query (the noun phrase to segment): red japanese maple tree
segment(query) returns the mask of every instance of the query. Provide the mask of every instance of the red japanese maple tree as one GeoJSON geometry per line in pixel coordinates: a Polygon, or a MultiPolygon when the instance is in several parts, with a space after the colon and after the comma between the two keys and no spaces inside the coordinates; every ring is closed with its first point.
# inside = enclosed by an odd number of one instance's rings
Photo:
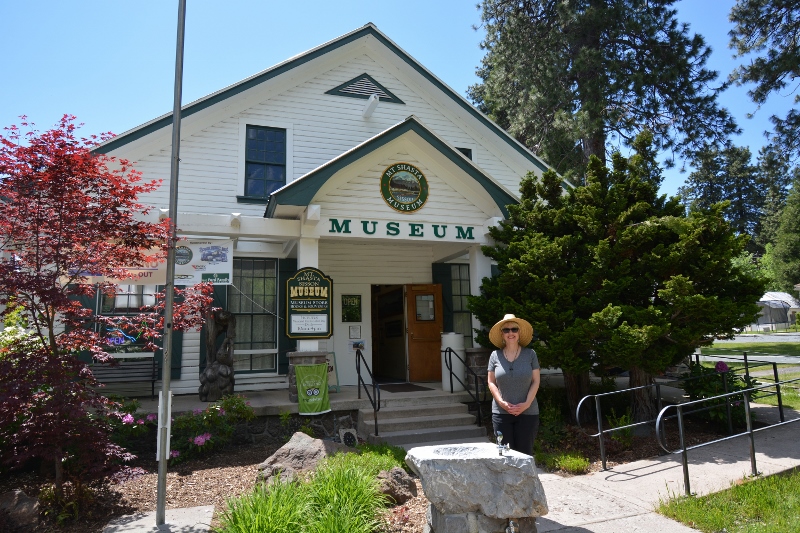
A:
{"type": "MultiPolygon", "coordinates": [[[[93,298],[98,290],[110,294],[117,290],[113,283],[90,284],[87,274],[122,280],[130,276],[126,271],[166,257],[170,220],[148,222],[150,208],[138,202],[138,196],[156,190],[161,181],[144,181],[129,161],[91,152],[92,148],[113,135],[107,134],[79,139],[74,116],[65,115],[53,129],[40,133],[22,117],[25,133],[17,126],[8,127],[0,139],[0,307],[12,303],[25,309],[30,327],[41,342],[41,350],[12,350],[0,356],[0,446],[16,464],[33,457],[54,461],[57,490],[61,490],[64,463],[75,462],[83,475],[92,472],[91,464],[99,477],[114,462],[109,459],[130,457],[111,443],[100,416],[112,404],[95,390],[96,383],[89,368],[76,357],[80,351],[89,351],[96,361],[107,362],[114,360],[105,348],[113,343],[104,336],[117,328],[135,327],[153,348],[163,329],[163,291],[159,303],[136,317],[125,318],[97,315],[79,302],[82,297],[93,298]]],[[[205,283],[179,292],[172,326],[177,332],[200,327],[211,302],[211,286],[205,283]]]]}

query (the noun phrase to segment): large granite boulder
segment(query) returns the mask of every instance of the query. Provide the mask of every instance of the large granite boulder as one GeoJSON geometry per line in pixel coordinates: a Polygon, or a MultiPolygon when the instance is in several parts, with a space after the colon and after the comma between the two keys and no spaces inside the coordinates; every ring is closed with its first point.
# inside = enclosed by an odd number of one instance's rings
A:
{"type": "Polygon", "coordinates": [[[500,455],[496,445],[489,443],[471,443],[411,448],[406,457],[406,462],[419,477],[425,495],[440,515],[466,515],[474,513],[497,519],[514,519],[533,518],[547,514],[548,510],[544,491],[536,472],[535,462],[533,457],[510,450],[500,455]]]}
{"type": "Polygon", "coordinates": [[[262,463],[258,465],[258,479],[268,481],[277,475],[284,481],[294,479],[299,473],[314,470],[321,459],[336,453],[360,453],[360,451],[342,444],[331,441],[316,439],[301,432],[296,432],[288,442],[262,463]]]}
{"type": "Polygon", "coordinates": [[[19,490],[14,490],[0,495],[0,512],[6,513],[4,527],[6,531],[35,531],[39,523],[39,502],[37,498],[29,497],[23,492],[19,490]]]}

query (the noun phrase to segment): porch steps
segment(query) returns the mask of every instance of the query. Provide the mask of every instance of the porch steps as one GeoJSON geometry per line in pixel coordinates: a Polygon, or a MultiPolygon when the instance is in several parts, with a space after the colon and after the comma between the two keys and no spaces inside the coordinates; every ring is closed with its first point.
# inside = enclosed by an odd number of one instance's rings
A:
{"type": "Polygon", "coordinates": [[[418,446],[426,446],[446,443],[487,442],[488,440],[486,428],[477,426],[476,417],[468,412],[468,405],[461,403],[433,403],[426,402],[425,405],[402,405],[382,408],[378,413],[378,422],[379,436],[375,435],[374,412],[370,409],[360,409],[358,417],[358,433],[370,442],[375,443],[383,442],[408,449],[418,446]]]}

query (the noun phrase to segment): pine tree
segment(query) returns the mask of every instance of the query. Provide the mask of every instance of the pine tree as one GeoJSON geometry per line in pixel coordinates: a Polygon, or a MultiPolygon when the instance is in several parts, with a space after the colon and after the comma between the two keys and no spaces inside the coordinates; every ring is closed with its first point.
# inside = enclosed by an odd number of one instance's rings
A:
{"type": "Polygon", "coordinates": [[[561,2],[545,1],[483,0],[482,27],[487,30],[483,45],[487,52],[478,71],[481,83],[470,88],[470,96],[479,107],[562,174],[572,171],[581,175],[592,154],[604,162],[611,146],[630,143],[643,129],[653,133],[655,149],[681,154],[698,150],[706,143],[724,144],[737,127],[727,111],[718,106],[716,96],[721,87],[714,87],[717,73],[704,67],[711,52],[700,35],[691,35],[687,26],[678,22],[672,0],[570,0],[561,2]]]}
{"type": "MultiPolygon", "coordinates": [[[[484,253],[498,262],[499,275],[483,281],[481,297],[470,298],[470,309],[482,323],[492,323],[505,313],[514,313],[531,321],[540,343],[534,345],[543,366],[563,369],[571,414],[586,391],[583,377],[590,369],[601,374],[611,366],[630,370],[630,387],[650,384],[652,376],[684,358],[696,349],[751,323],[759,309],[755,303],[763,293],[764,279],[733,263],[742,252],[748,237],[735,234],[723,215],[723,204],[687,212],[677,199],[658,195],[659,172],[649,134],[644,134],[634,143],[637,153],[629,159],[614,153],[610,169],[593,156],[587,168],[586,185],[563,190],[557,174],[548,171],[538,182],[532,175],[523,180],[521,204],[509,207],[510,219],[490,231],[497,245],[484,248],[484,253]]],[[[649,394],[643,392],[635,396],[634,417],[641,422],[654,414],[649,394]]],[[[485,333],[477,341],[486,343],[485,333]]]]}
{"type": "Polygon", "coordinates": [[[781,290],[792,293],[795,291],[794,286],[800,282],[800,178],[796,178],[792,190],[787,198],[785,206],[781,213],[780,224],[776,237],[775,247],[773,253],[773,266],[777,283],[781,290]]]}
{"type": "MultiPolygon", "coordinates": [[[[740,85],[756,85],[747,92],[755,104],[763,105],[772,94],[794,94],[794,104],[800,103],[800,95],[796,94],[796,79],[800,72],[800,4],[794,0],[738,0],[729,15],[734,27],[731,33],[731,47],[735,48],[738,57],[747,57],[750,61],[742,65],[731,74],[731,80],[740,85]],[[759,54],[754,59],[750,59],[752,54],[759,54]]],[[[795,159],[800,153],[800,112],[795,108],[789,111],[785,117],[771,116],[775,131],[771,140],[777,151],[791,154],[795,159]]]]}

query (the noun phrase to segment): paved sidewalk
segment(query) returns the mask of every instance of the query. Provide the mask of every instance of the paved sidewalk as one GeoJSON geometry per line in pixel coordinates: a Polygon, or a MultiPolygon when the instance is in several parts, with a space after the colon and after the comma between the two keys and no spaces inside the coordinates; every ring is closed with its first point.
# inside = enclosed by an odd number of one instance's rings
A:
{"type": "MultiPolygon", "coordinates": [[[[685,494],[683,471],[680,453],[656,458],[616,466],[607,471],[566,478],[547,473],[539,474],[548,500],[549,514],[537,520],[538,532],[581,533],[605,533],[644,532],[675,533],[697,531],[653,512],[660,501],[685,494]]],[[[689,485],[693,494],[704,495],[725,489],[751,474],[749,439],[746,435],[688,452],[689,485]]],[[[800,421],[755,434],[756,466],[761,475],[770,475],[800,466],[800,421]]],[[[776,417],[777,409],[758,406],[759,420],[765,421],[776,417]]],[[[800,418],[800,412],[785,410],[785,420],[800,418]]]]}

